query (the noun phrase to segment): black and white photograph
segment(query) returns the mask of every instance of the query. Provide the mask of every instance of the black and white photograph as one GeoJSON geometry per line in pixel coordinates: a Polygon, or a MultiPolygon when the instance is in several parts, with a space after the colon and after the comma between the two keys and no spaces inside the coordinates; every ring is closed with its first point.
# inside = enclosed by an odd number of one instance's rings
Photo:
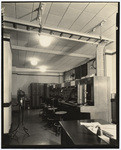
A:
{"type": "Polygon", "coordinates": [[[119,35],[120,1],[1,1],[1,87],[1,148],[40,148],[69,148],[67,149],[76,148],[84,149],[82,148],[103,148],[107,149],[112,148],[119,148],[119,121],[119,47],[119,35]]]}

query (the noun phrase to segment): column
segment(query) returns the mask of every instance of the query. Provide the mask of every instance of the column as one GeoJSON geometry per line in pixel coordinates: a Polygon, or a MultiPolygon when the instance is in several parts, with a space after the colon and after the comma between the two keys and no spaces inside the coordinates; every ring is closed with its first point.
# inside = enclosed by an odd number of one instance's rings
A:
{"type": "Polygon", "coordinates": [[[97,68],[96,66],[97,70],[97,76],[104,76],[104,53],[105,43],[104,42],[99,44],[98,43],[96,54],[96,61],[97,65],[96,63],[97,68]]]}

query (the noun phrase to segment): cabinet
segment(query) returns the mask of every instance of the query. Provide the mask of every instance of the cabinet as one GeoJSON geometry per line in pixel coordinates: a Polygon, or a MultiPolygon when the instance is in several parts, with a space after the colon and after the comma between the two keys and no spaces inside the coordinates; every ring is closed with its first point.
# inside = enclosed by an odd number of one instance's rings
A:
{"type": "Polygon", "coordinates": [[[117,112],[117,105],[118,107],[117,103],[117,99],[115,98],[116,99],[111,99],[111,113],[112,119],[112,123],[117,123],[118,117],[118,113],[117,115],[118,110],[117,112]]]}
{"type": "Polygon", "coordinates": [[[80,93],[79,98],[80,98],[79,103],[83,104],[84,105],[94,106],[94,78],[88,78],[80,80],[80,86],[79,84],[80,88],[78,89],[80,89],[80,93]]]}
{"type": "Polygon", "coordinates": [[[91,77],[83,79],[79,81],[78,92],[78,102],[82,103],[81,110],[81,112],[89,112],[91,115],[91,119],[101,119],[106,121],[111,122],[111,110],[110,93],[110,85],[109,83],[110,79],[109,77],[99,76],[94,76],[96,77],[91,77]]]}
{"type": "Polygon", "coordinates": [[[31,83],[29,87],[29,91],[30,101],[30,107],[33,108],[40,108],[42,103],[46,101],[46,100],[49,96],[49,89],[47,84],[35,83],[31,83]]]}
{"type": "Polygon", "coordinates": [[[76,68],[75,69],[75,79],[81,79],[81,77],[83,77],[87,75],[87,64],[85,64],[80,66],[76,68]]]}

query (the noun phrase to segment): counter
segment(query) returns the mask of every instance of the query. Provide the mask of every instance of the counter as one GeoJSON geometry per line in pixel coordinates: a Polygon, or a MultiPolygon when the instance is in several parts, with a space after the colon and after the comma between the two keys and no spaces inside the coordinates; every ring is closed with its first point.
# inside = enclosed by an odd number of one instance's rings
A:
{"type": "Polygon", "coordinates": [[[63,147],[90,147],[88,148],[93,147],[110,147],[112,146],[101,139],[96,135],[87,129],[85,126],[81,125],[80,126],[80,121],[83,122],[98,122],[102,124],[108,123],[102,120],[74,120],[72,121],[60,121],[60,124],[62,128],[61,133],[61,143],[63,147]]]}

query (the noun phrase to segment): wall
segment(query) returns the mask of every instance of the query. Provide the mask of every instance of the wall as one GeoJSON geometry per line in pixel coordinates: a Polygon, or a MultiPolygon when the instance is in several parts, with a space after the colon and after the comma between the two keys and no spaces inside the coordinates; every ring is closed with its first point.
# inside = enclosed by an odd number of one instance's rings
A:
{"type": "Polygon", "coordinates": [[[111,93],[116,93],[116,54],[112,55],[106,55],[105,58],[105,76],[111,77],[110,78],[110,87],[111,93]]]}
{"type": "Polygon", "coordinates": [[[113,84],[112,89],[112,93],[116,93],[116,54],[112,56],[112,86],[113,84]]]}
{"type": "Polygon", "coordinates": [[[12,117],[12,113],[11,115],[12,109],[11,111],[11,106],[7,107],[4,107],[4,134],[5,134],[9,133],[10,127],[11,129],[12,117]]]}
{"type": "Polygon", "coordinates": [[[3,107],[4,105],[3,111],[4,117],[3,115],[4,120],[3,125],[4,123],[4,134],[8,134],[10,129],[12,120],[11,119],[11,95],[12,87],[11,89],[12,85],[11,86],[12,82],[12,55],[10,47],[10,43],[9,39],[7,39],[5,38],[3,42],[3,46],[4,58],[4,94],[3,105],[4,103],[3,107]]]}
{"type": "Polygon", "coordinates": [[[63,78],[64,77],[60,76],[61,77],[52,75],[51,76],[47,75],[22,75],[12,74],[12,82],[13,80],[12,89],[12,97],[14,97],[14,99],[17,95],[17,91],[19,88],[24,91],[25,91],[26,94],[28,94],[28,87],[30,84],[31,83],[61,83],[63,82],[63,78]]]}
{"type": "Polygon", "coordinates": [[[4,48],[3,46],[4,50],[4,103],[9,103],[11,100],[11,90],[12,84],[11,86],[12,82],[11,84],[12,78],[12,56],[10,46],[10,42],[8,41],[4,41],[4,48]]]}

